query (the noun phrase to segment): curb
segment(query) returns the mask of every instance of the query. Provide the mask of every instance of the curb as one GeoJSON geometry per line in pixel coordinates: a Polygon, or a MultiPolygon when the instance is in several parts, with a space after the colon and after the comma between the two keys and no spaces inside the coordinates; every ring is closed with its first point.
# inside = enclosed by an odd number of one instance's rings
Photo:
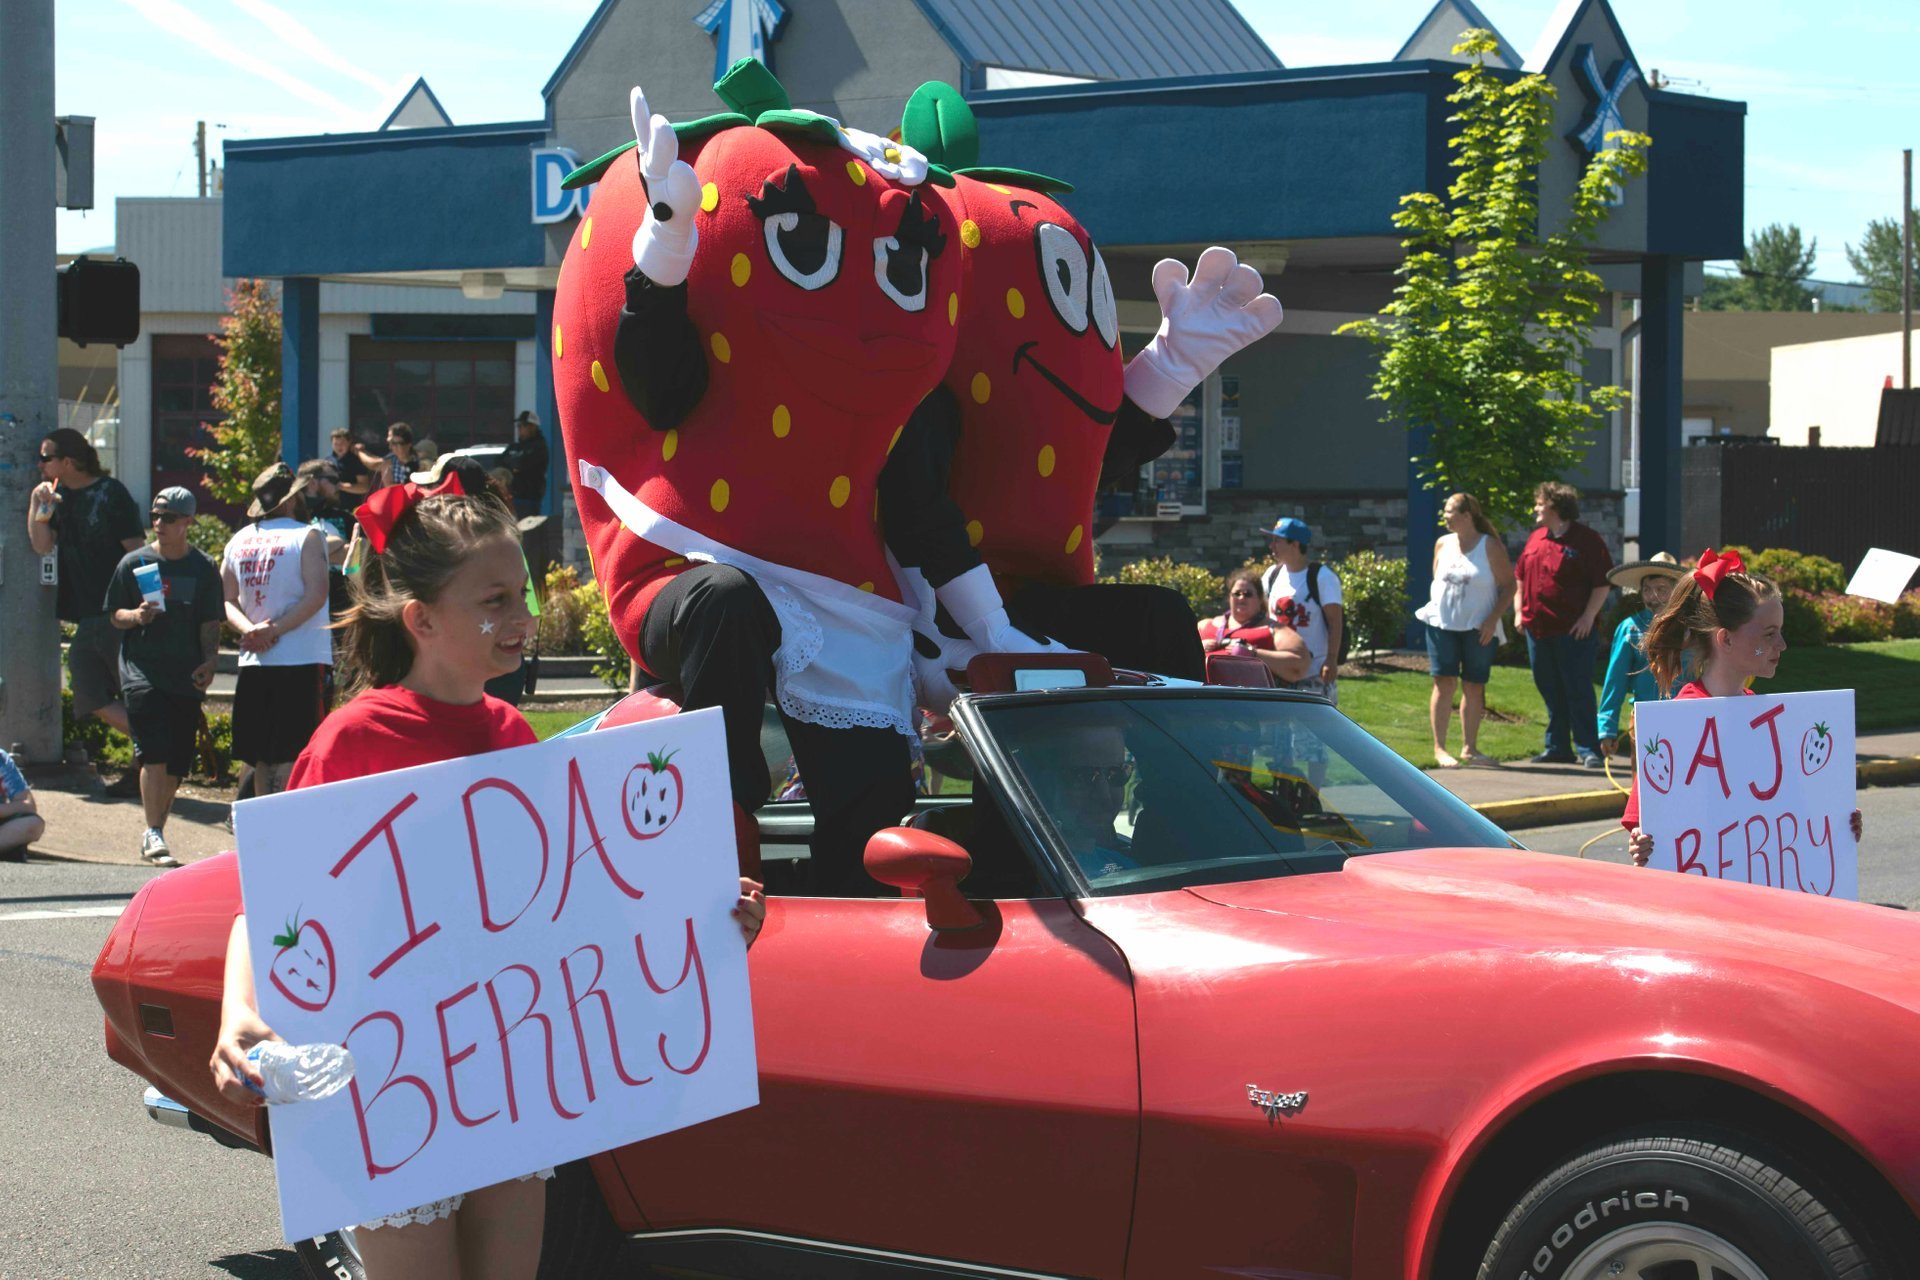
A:
{"type": "MultiPolygon", "coordinates": [[[[1470,807],[1505,830],[1618,818],[1623,810],[1626,796],[1612,789],[1479,803],[1470,807]]],[[[1869,757],[1857,762],[1857,785],[1863,787],[1912,785],[1920,782],[1920,757],[1869,757]]]]}

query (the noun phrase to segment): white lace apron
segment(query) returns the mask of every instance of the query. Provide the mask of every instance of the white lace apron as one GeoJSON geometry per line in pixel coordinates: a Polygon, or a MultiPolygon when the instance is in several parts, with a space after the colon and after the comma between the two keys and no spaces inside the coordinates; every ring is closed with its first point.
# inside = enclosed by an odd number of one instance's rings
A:
{"type": "Polygon", "coordinates": [[[914,737],[911,663],[914,608],[824,576],[767,561],[719,543],[653,510],[602,468],[582,459],[578,464],[582,484],[600,494],[625,528],[641,539],[693,561],[727,565],[747,573],[762,588],[781,625],[781,643],[774,656],[776,697],[782,710],[796,719],[829,728],[886,727],[914,737]]]}

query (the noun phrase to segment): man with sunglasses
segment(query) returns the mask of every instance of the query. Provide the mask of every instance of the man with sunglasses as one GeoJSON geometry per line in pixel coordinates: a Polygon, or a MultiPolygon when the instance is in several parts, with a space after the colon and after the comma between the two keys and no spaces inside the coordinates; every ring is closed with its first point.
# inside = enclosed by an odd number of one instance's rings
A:
{"type": "MultiPolygon", "coordinates": [[[[121,733],[129,733],[128,717],[120,696],[118,674],[120,634],[107,620],[101,604],[108,584],[123,554],[144,544],[143,530],[136,503],[123,484],[105,473],[94,446],[77,430],[62,427],[47,434],[38,445],[41,481],[31,492],[27,522],[30,545],[41,557],[57,551],[57,615],[76,626],[67,654],[75,720],[94,717],[121,733]]],[[[131,773],[108,788],[108,795],[136,794],[138,778],[131,773]]]]}
{"type": "Polygon", "coordinates": [[[123,634],[119,674],[132,734],[141,754],[140,791],[146,822],[140,850],[143,859],[158,867],[178,866],[165,841],[164,828],[179,783],[193,768],[201,718],[201,704],[213,677],[224,610],[224,595],[219,571],[205,554],[187,543],[187,530],[197,509],[195,496],[185,488],[168,487],[155,496],[151,508],[156,542],[126,554],[116,567],[104,597],[111,624],[123,634]]]}

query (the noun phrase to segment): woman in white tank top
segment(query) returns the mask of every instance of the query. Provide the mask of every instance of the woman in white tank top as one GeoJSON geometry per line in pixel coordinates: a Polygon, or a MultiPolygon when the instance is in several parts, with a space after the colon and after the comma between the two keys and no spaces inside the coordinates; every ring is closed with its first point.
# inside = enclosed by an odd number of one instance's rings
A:
{"type": "Polygon", "coordinates": [[[1515,580],[1510,557],[1473,496],[1458,492],[1448,498],[1441,513],[1449,532],[1436,540],[1430,600],[1414,614],[1426,624],[1430,672],[1434,680],[1429,706],[1435,761],[1442,768],[1461,764],[1495,766],[1499,762],[1478,750],[1477,738],[1485,707],[1485,687],[1496,650],[1505,637],[1501,619],[1514,598],[1515,580]],[[1462,684],[1461,709],[1464,749],[1458,759],[1446,749],[1456,681],[1462,684]]]}

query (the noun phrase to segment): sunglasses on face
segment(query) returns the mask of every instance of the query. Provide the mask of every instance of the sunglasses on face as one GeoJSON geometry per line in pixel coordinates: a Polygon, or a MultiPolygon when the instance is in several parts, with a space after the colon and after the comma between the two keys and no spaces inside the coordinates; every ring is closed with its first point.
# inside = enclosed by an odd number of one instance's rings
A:
{"type": "Polygon", "coordinates": [[[38,461],[43,465],[58,460],[62,455],[55,453],[43,453],[38,456],[38,461]]]}
{"type": "Polygon", "coordinates": [[[185,515],[155,513],[153,519],[156,524],[170,524],[188,519],[185,515]]]}

